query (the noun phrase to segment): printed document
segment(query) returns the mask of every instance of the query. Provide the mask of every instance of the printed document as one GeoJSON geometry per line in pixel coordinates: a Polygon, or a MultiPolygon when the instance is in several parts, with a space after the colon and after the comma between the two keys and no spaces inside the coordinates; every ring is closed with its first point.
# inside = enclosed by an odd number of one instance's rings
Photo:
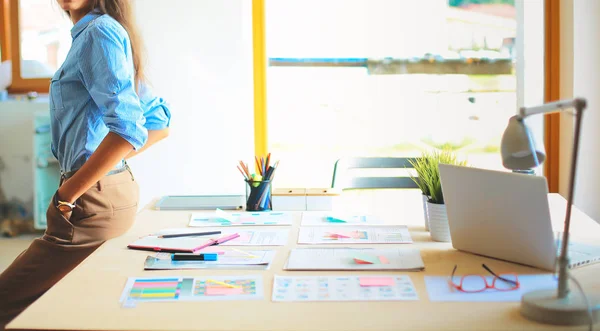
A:
{"type": "Polygon", "coordinates": [[[392,244],[411,243],[413,242],[406,226],[394,226],[390,227],[300,227],[298,243],[301,244],[392,244]]]}
{"type": "Polygon", "coordinates": [[[419,249],[407,246],[408,247],[379,249],[371,248],[297,248],[291,251],[285,270],[376,270],[389,270],[418,271],[424,269],[424,265],[419,249]]]}

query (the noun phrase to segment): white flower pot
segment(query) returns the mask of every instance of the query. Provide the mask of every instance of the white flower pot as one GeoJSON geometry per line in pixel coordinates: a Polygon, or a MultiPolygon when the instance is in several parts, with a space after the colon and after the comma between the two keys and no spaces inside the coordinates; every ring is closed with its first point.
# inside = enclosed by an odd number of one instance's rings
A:
{"type": "Polygon", "coordinates": [[[450,232],[445,204],[436,204],[427,202],[427,207],[429,223],[429,230],[431,234],[432,240],[440,242],[451,242],[450,232]]]}
{"type": "Polygon", "coordinates": [[[424,218],[425,230],[428,231],[429,231],[429,218],[428,214],[427,205],[428,198],[426,195],[422,194],[422,198],[423,210],[424,218]]]}

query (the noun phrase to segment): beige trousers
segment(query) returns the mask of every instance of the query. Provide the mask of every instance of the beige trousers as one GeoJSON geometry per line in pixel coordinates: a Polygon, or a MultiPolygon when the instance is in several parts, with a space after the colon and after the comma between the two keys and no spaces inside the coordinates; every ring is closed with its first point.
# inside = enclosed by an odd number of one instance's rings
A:
{"type": "Polygon", "coordinates": [[[132,225],[136,215],[139,197],[139,188],[130,171],[128,170],[120,173],[104,177],[77,200],[75,209],[68,220],[52,203],[47,210],[47,228],[44,235],[32,243],[0,276],[0,330],[4,330],[5,326],[9,322],[83,261],[105,241],[123,235],[132,225]]]}

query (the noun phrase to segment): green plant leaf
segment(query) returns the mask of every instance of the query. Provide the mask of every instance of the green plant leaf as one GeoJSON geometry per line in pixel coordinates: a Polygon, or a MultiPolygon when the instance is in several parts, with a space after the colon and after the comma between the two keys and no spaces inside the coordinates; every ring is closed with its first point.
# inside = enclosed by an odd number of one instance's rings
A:
{"type": "Polygon", "coordinates": [[[456,154],[448,149],[446,149],[441,151],[423,152],[421,157],[413,161],[409,161],[417,173],[418,177],[411,177],[424,194],[429,197],[429,202],[443,205],[444,201],[439,170],[439,164],[448,164],[462,166],[467,165],[466,161],[459,161],[456,154]]]}

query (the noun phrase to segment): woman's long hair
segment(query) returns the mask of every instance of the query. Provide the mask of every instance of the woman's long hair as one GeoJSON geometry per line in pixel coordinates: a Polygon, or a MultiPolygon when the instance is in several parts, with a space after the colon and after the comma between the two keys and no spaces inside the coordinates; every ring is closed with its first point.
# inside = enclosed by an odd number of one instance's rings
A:
{"type": "Polygon", "coordinates": [[[146,81],[144,74],[144,50],[142,40],[134,21],[133,11],[131,5],[130,0],[92,0],[92,7],[101,11],[102,13],[107,14],[113,18],[122,25],[128,34],[131,42],[132,53],[134,68],[134,75],[136,88],[139,92],[139,83],[146,81]]]}

